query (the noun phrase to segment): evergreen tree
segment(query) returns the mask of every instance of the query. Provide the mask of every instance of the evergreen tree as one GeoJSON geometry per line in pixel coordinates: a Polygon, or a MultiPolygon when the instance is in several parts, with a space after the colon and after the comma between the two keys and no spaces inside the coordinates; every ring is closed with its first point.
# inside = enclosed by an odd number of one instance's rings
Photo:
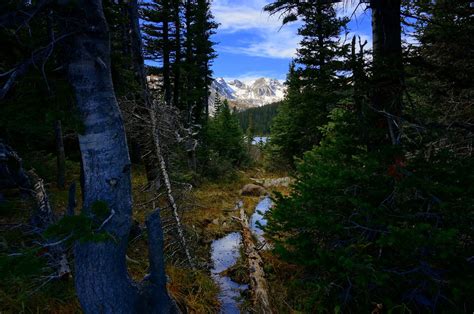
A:
{"type": "Polygon", "coordinates": [[[215,115],[209,122],[208,143],[207,143],[213,151],[217,152],[218,156],[229,161],[234,165],[238,165],[243,161],[245,156],[243,132],[239,125],[237,118],[232,112],[226,99],[222,102],[218,102],[215,115]]]}
{"type": "Polygon", "coordinates": [[[242,129],[247,131],[250,126],[250,120],[252,120],[253,126],[253,135],[270,135],[270,127],[274,117],[276,116],[278,108],[282,103],[278,102],[258,107],[250,108],[242,111],[238,111],[236,114],[242,129]]]}
{"type": "Polygon", "coordinates": [[[248,126],[246,130],[246,134],[247,144],[249,146],[252,144],[255,133],[255,129],[253,117],[249,115],[248,126]]]}
{"type": "MultiPolygon", "coordinates": [[[[416,38],[420,44],[413,47],[410,57],[408,84],[409,93],[413,95],[412,99],[416,104],[416,109],[429,117],[429,122],[466,128],[474,113],[473,99],[474,91],[474,86],[472,78],[474,74],[474,46],[468,35],[474,31],[474,23],[472,23],[472,9],[465,1],[454,0],[452,1],[438,1],[434,3],[422,1],[416,1],[406,7],[406,14],[413,16],[423,16],[427,18],[415,20],[414,26],[416,30],[416,38]],[[434,102],[438,106],[433,106],[434,102]]],[[[418,112],[410,110],[409,114],[413,117],[418,112]]],[[[413,109],[409,105],[407,109],[413,109]]]]}
{"type": "MultiPolygon", "coordinates": [[[[173,10],[179,10],[179,6],[177,6],[170,0],[161,1],[155,0],[146,5],[143,16],[144,20],[147,21],[144,25],[145,39],[145,55],[147,59],[161,63],[160,72],[163,78],[162,90],[164,98],[165,104],[171,104],[172,91],[171,76],[171,54],[176,48],[177,41],[172,41],[171,26],[171,22],[176,19],[177,12],[173,10]]],[[[181,35],[176,33],[174,36],[178,37],[181,35]]]]}
{"type": "Polygon", "coordinates": [[[190,117],[196,123],[201,124],[206,120],[209,113],[208,106],[209,89],[212,81],[212,72],[211,68],[212,61],[216,56],[211,37],[215,32],[217,25],[210,10],[210,2],[207,0],[187,0],[185,8],[186,8],[186,50],[185,67],[186,75],[185,90],[187,91],[186,100],[190,117]]]}
{"type": "MultiPolygon", "coordinates": [[[[473,207],[472,188],[465,185],[472,180],[474,163],[468,146],[472,144],[472,129],[468,122],[471,103],[465,97],[473,90],[470,80],[454,80],[455,69],[447,69],[446,59],[463,66],[469,76],[473,49],[466,49],[466,32],[470,29],[468,3],[460,1],[422,1],[415,7],[423,18],[418,22],[420,42],[408,64],[408,106],[402,108],[401,103],[404,90],[404,66],[401,57],[399,1],[374,1],[370,3],[373,11],[374,51],[372,68],[366,69],[362,53],[357,56],[354,49],[351,61],[353,73],[353,104],[331,110],[330,121],[320,129],[322,137],[320,144],[304,154],[304,159],[297,165],[296,182],[289,196],[277,196],[275,206],[268,215],[267,233],[274,243],[275,252],[288,262],[301,265],[304,273],[296,278],[293,286],[312,293],[297,304],[296,309],[312,313],[322,308],[345,312],[362,312],[379,311],[378,303],[389,312],[400,309],[419,312],[463,312],[474,306],[469,296],[473,293],[471,265],[472,241],[465,241],[471,232],[473,207]],[[453,99],[459,109],[448,114],[446,108],[453,108],[453,99]],[[452,121],[451,128],[442,123],[448,120],[452,121]]],[[[277,134],[282,134],[280,145],[297,149],[289,139],[297,127],[291,124],[292,107],[283,105],[274,127],[277,134]]],[[[303,111],[312,114],[308,107],[303,111]]],[[[296,90],[302,89],[295,83],[296,90]]]]}
{"type": "Polygon", "coordinates": [[[208,122],[204,126],[201,136],[202,140],[198,150],[199,161],[201,168],[201,173],[208,177],[215,178],[220,178],[228,176],[232,174],[234,169],[242,164],[247,158],[244,135],[234,112],[233,114],[226,99],[222,101],[216,95],[215,106],[215,111],[214,116],[209,118],[208,122]]]}
{"type": "Polygon", "coordinates": [[[337,17],[334,8],[330,5],[317,3],[302,5],[299,10],[303,20],[303,25],[299,30],[299,34],[303,37],[295,61],[291,66],[286,83],[288,87],[287,94],[278,115],[273,124],[270,142],[270,148],[273,155],[283,158],[283,162],[293,164],[294,157],[300,158],[303,153],[319,143],[321,136],[319,128],[327,122],[327,116],[332,108],[336,106],[343,98],[347,81],[341,74],[345,69],[345,58],[347,54],[348,46],[340,43],[338,37],[347,23],[347,19],[337,17]]]}

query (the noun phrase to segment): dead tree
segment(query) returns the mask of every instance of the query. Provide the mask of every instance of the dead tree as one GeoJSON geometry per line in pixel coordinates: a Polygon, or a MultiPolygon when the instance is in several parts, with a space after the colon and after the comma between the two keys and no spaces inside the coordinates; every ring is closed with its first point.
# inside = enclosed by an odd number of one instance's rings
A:
{"type": "MultiPolygon", "coordinates": [[[[144,106],[132,106],[128,113],[131,118],[135,117],[130,124],[130,133],[138,135],[141,139],[140,144],[144,150],[144,159],[156,162],[166,191],[166,196],[174,218],[179,241],[181,244],[189,265],[193,269],[195,268],[186,239],[180,217],[177,203],[174,196],[171,182],[169,178],[168,169],[162,146],[162,139],[161,141],[163,127],[160,128],[160,122],[164,122],[166,118],[159,120],[159,112],[158,107],[172,108],[171,103],[171,91],[169,73],[169,69],[168,14],[169,8],[168,3],[164,3],[166,11],[164,13],[165,19],[163,23],[165,40],[164,54],[164,71],[165,69],[164,81],[165,103],[158,106],[158,102],[149,91],[148,85],[142,84],[144,106]]],[[[134,52],[135,67],[139,69],[138,73],[141,77],[139,82],[147,82],[143,68],[143,57],[141,50],[135,49],[134,52]]],[[[138,21],[138,14],[131,14],[134,22],[132,29],[132,38],[136,38],[135,42],[140,43],[141,36],[138,21]]],[[[180,115],[175,107],[168,116],[172,121],[170,129],[174,137],[175,134],[172,130],[177,128],[178,123],[172,124],[180,115]]],[[[136,13],[136,1],[131,4],[132,11],[136,13]]],[[[159,186],[155,184],[150,188],[158,190],[159,186]]],[[[145,164],[152,164],[153,168],[157,166],[149,162],[145,164]]],[[[159,179],[157,174],[155,180],[159,179]]]]}
{"type": "MultiPolygon", "coordinates": [[[[32,195],[35,199],[37,204],[36,209],[31,218],[31,225],[35,228],[36,232],[34,233],[39,233],[44,232],[47,228],[56,223],[57,219],[50,204],[43,180],[32,170],[28,172],[33,184],[32,195]]],[[[56,270],[56,275],[52,278],[64,278],[64,276],[69,276],[71,272],[67,256],[67,249],[64,243],[66,239],[60,239],[58,240],[54,239],[40,244],[47,252],[48,262],[51,267],[56,270]]]]}
{"type": "Polygon", "coordinates": [[[263,262],[261,257],[254,242],[253,235],[250,228],[247,216],[245,212],[244,207],[239,204],[240,210],[240,218],[233,217],[241,223],[242,231],[242,239],[246,260],[247,258],[253,306],[256,313],[270,314],[274,312],[272,311],[268,294],[268,285],[265,277],[265,273],[263,267],[263,262]]]}
{"type": "Polygon", "coordinates": [[[153,140],[155,151],[158,157],[162,176],[165,186],[167,194],[167,198],[169,203],[172,210],[173,216],[175,220],[179,238],[189,264],[192,269],[195,269],[194,264],[190,254],[189,249],[183,229],[182,223],[179,215],[178,206],[173,196],[172,186],[169,177],[167,169],[165,160],[163,154],[161,150],[160,135],[158,127],[156,108],[157,104],[155,101],[152,105],[150,112],[150,116],[152,131],[153,140]]]}

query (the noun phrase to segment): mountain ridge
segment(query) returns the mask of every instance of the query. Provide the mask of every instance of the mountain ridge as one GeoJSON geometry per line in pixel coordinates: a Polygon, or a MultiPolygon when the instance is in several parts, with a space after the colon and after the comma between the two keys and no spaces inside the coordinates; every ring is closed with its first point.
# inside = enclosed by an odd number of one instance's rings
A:
{"type": "Polygon", "coordinates": [[[280,101],[284,98],[286,87],[283,83],[276,79],[265,77],[261,77],[251,81],[244,82],[237,79],[231,79],[227,80],[221,77],[213,80],[211,87],[211,94],[209,100],[210,109],[214,107],[214,103],[217,96],[222,99],[227,99],[232,107],[239,109],[244,109],[256,107],[260,107],[264,105],[280,101]]]}

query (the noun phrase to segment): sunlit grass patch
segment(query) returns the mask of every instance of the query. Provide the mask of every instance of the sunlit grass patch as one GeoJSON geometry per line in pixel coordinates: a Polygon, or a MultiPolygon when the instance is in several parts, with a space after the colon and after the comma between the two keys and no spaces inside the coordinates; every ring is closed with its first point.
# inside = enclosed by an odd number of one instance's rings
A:
{"type": "Polygon", "coordinates": [[[219,308],[219,303],[217,297],[219,289],[207,273],[203,271],[194,271],[173,266],[167,266],[167,273],[170,278],[168,285],[168,289],[170,294],[176,301],[180,307],[184,308],[189,313],[217,313],[219,308]]]}

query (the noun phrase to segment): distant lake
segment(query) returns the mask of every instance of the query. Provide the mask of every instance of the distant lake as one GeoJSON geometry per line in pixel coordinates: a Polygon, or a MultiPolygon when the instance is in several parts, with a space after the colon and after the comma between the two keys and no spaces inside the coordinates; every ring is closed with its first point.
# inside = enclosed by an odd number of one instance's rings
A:
{"type": "Polygon", "coordinates": [[[252,144],[255,145],[259,144],[263,144],[267,143],[267,142],[269,138],[268,136],[257,136],[253,138],[252,144]]]}

